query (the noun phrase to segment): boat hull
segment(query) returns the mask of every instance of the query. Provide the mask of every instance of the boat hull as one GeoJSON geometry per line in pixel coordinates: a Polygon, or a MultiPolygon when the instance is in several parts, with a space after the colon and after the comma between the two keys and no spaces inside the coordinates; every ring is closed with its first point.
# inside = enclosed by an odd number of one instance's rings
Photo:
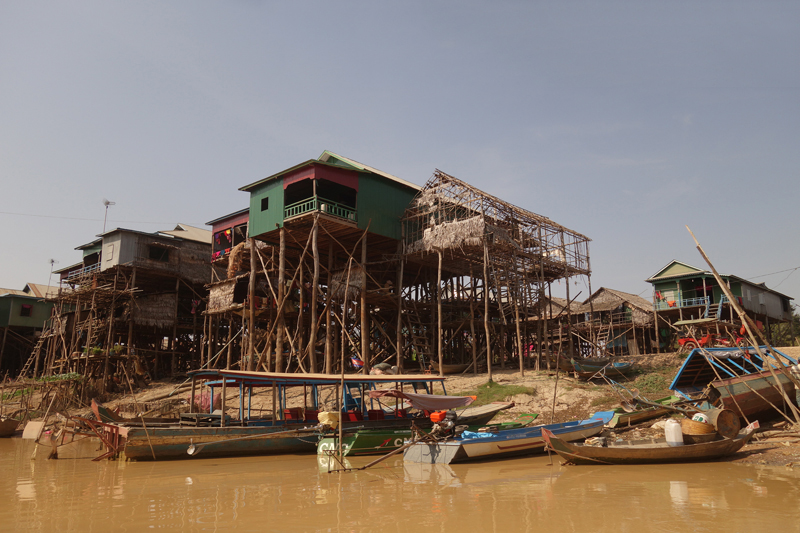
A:
{"type": "Polygon", "coordinates": [[[501,459],[544,452],[544,442],[541,429],[547,428],[568,440],[584,439],[596,435],[602,431],[605,422],[597,420],[573,422],[510,430],[498,433],[495,437],[464,439],[457,439],[436,443],[418,443],[404,450],[404,461],[437,464],[447,464],[472,461],[501,459]]]}
{"type": "Polygon", "coordinates": [[[634,443],[604,447],[597,447],[578,444],[571,444],[557,437],[549,439],[551,448],[563,458],[567,463],[579,465],[603,465],[656,464],[681,463],[711,461],[737,452],[745,445],[755,430],[742,431],[735,439],[725,439],[704,443],[679,446],[671,446],[662,439],[655,440],[649,443],[634,443]]]}
{"type": "Polygon", "coordinates": [[[161,428],[126,427],[120,428],[121,433],[125,438],[124,455],[127,460],[166,460],[187,459],[191,457],[187,452],[190,446],[213,442],[215,444],[203,448],[198,457],[230,457],[259,455],[315,453],[318,437],[312,430],[300,435],[291,434],[279,437],[270,435],[281,431],[287,431],[287,427],[278,426],[274,428],[256,427],[212,427],[190,428],[181,427],[161,428]],[[245,440],[235,440],[243,437],[252,437],[245,440]]]}
{"type": "Polygon", "coordinates": [[[0,420],[0,437],[9,437],[13,436],[17,429],[19,425],[19,421],[14,419],[6,419],[0,420]]]}
{"type": "MultiPolygon", "coordinates": [[[[405,441],[411,438],[412,433],[410,429],[387,429],[377,430],[368,429],[355,432],[345,432],[342,439],[342,450],[344,456],[378,455],[387,453],[401,447],[405,441]]],[[[320,439],[316,450],[320,456],[338,448],[338,436],[327,436],[320,439]]],[[[515,422],[503,422],[496,424],[491,424],[499,431],[521,428],[523,424],[515,422]]],[[[469,427],[469,431],[478,431],[482,425],[474,425],[469,427]]]]}
{"type": "MultiPolygon", "coordinates": [[[[743,419],[754,419],[763,414],[774,412],[770,402],[780,408],[786,408],[784,399],[779,389],[774,385],[776,381],[769,371],[751,374],[732,379],[712,381],[712,384],[720,394],[720,399],[724,407],[731,410],[743,419]]],[[[792,402],[796,405],[796,395],[794,385],[790,379],[776,370],[777,380],[792,402]]]]}

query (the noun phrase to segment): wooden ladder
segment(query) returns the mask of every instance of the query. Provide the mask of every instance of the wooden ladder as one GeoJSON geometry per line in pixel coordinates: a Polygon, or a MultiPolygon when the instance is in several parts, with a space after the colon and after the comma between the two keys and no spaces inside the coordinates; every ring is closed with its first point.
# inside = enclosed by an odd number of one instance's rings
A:
{"type": "Polygon", "coordinates": [[[420,366],[424,372],[426,369],[426,363],[431,361],[433,357],[433,350],[430,344],[430,341],[426,333],[428,328],[421,318],[417,308],[413,301],[409,301],[410,305],[408,311],[403,315],[407,318],[409,331],[412,337],[412,345],[416,351],[420,366]]]}

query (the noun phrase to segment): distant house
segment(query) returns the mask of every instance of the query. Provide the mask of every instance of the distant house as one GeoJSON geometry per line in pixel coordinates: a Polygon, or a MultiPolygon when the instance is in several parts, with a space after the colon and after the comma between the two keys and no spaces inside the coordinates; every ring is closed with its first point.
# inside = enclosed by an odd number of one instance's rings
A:
{"type": "Polygon", "coordinates": [[[223,266],[227,266],[227,260],[233,248],[247,240],[247,231],[249,216],[249,207],[235,212],[205,223],[212,227],[212,255],[211,259],[214,264],[223,266]]]}
{"type": "MultiPolygon", "coordinates": [[[[647,280],[653,287],[653,306],[658,315],[672,322],[689,320],[710,319],[721,321],[738,322],[738,318],[716,280],[712,272],[695,267],[674,259],[647,280]]],[[[750,317],[767,325],[788,321],[791,317],[791,302],[792,298],[769,288],[763,283],[754,283],[734,275],[720,275],[732,294],[750,317]]]]}
{"type": "Polygon", "coordinates": [[[652,304],[640,296],[613,289],[602,287],[571,312],[577,316],[576,329],[588,354],[595,354],[599,348],[609,355],[637,355],[643,353],[653,353],[655,345],[654,337],[652,304]]]}
{"type": "Polygon", "coordinates": [[[22,290],[0,288],[0,358],[0,372],[8,371],[13,375],[24,363],[51,316],[53,303],[43,298],[57,294],[57,288],[44,285],[28,283],[22,290]]]}
{"type": "Polygon", "coordinates": [[[306,224],[311,216],[318,213],[333,225],[331,231],[359,236],[367,227],[373,236],[370,247],[377,252],[381,238],[390,240],[389,253],[396,253],[397,242],[401,237],[401,217],[413,198],[420,192],[420,187],[397,177],[326,150],[318,159],[312,159],[239,189],[250,193],[249,223],[251,236],[266,242],[278,244],[277,229],[285,226],[300,227],[306,224]]]}
{"type": "Polygon", "coordinates": [[[104,353],[113,349],[115,354],[124,352],[141,355],[144,364],[153,376],[180,371],[189,367],[192,359],[199,359],[199,334],[202,330],[202,312],[204,305],[204,285],[211,280],[211,248],[212,236],[211,231],[179,223],[171,230],[146,232],[122,228],[116,228],[99,235],[97,239],[76,248],[82,253],[82,261],[57,271],[62,291],[58,297],[59,311],[64,319],[66,335],[54,337],[52,341],[58,346],[49,353],[58,353],[61,357],[55,360],[61,370],[75,366],[76,356],[88,351],[104,353]]]}

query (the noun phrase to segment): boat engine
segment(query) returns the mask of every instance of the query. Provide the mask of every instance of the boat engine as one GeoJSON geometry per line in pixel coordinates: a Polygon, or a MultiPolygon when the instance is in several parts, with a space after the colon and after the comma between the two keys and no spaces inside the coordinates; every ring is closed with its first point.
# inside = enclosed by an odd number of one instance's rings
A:
{"type": "Polygon", "coordinates": [[[430,434],[437,438],[443,438],[459,436],[468,426],[457,426],[456,423],[458,416],[455,411],[450,410],[445,413],[435,413],[430,417],[434,422],[434,424],[430,434]],[[433,416],[438,414],[440,416],[433,416]]]}

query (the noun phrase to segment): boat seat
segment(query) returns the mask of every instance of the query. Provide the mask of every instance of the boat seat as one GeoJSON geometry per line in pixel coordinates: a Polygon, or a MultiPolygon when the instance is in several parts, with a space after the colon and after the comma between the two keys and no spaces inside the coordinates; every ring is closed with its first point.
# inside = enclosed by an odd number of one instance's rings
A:
{"type": "Polygon", "coordinates": [[[319,411],[317,410],[305,410],[305,421],[314,422],[318,422],[318,415],[319,411]]]}
{"type": "Polygon", "coordinates": [[[349,421],[353,422],[358,421],[362,421],[364,420],[362,412],[357,410],[350,410],[345,413],[345,421],[349,421]]]}
{"type": "Polygon", "coordinates": [[[288,408],[284,410],[284,420],[303,420],[302,412],[302,408],[288,408]]]}
{"type": "Polygon", "coordinates": [[[385,419],[385,414],[383,410],[368,410],[368,419],[371,420],[381,420],[385,419]]]}

